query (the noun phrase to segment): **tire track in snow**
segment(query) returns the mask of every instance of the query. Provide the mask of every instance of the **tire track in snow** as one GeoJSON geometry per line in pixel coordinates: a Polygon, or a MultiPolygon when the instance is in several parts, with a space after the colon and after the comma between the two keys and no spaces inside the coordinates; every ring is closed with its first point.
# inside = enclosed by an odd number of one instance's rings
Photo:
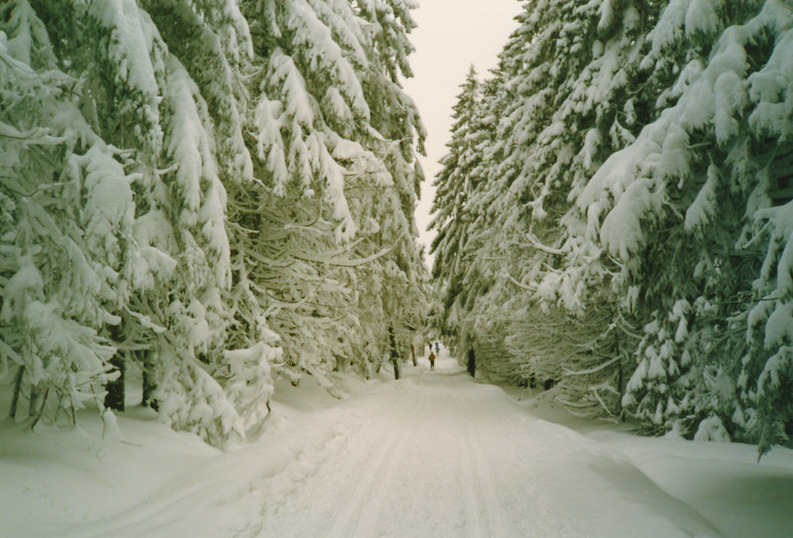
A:
{"type": "MultiPolygon", "coordinates": [[[[335,517],[327,535],[329,538],[373,535],[380,514],[387,495],[405,456],[404,448],[408,438],[404,429],[394,424],[387,435],[386,439],[379,443],[379,447],[374,457],[366,463],[364,476],[358,481],[352,496],[339,515],[335,517]]],[[[422,399],[405,394],[394,404],[400,412],[393,417],[408,417],[414,414],[426,399],[426,393],[421,392],[422,399]],[[410,411],[401,409],[400,404],[406,399],[412,400],[410,411]]]]}

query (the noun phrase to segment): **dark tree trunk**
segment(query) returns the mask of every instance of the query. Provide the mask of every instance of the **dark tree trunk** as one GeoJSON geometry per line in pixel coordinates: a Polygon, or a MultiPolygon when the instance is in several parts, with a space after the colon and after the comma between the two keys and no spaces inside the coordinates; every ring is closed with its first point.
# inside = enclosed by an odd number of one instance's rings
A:
{"type": "Polygon", "coordinates": [[[43,409],[43,392],[39,387],[35,386],[31,386],[29,402],[28,415],[30,417],[40,417],[41,413],[43,409]]]}
{"type": "Polygon", "coordinates": [[[473,348],[469,348],[468,355],[468,362],[467,369],[469,374],[473,377],[475,377],[475,353],[473,348]]]}
{"type": "Polygon", "coordinates": [[[415,350],[415,345],[411,343],[411,349],[413,366],[416,367],[417,367],[417,360],[415,350]]]}
{"type": "Polygon", "coordinates": [[[31,429],[34,428],[43,415],[45,406],[49,391],[48,387],[43,390],[41,387],[33,386],[31,388],[29,406],[29,417],[32,418],[31,429]]]}
{"type": "MultiPolygon", "coordinates": [[[[624,395],[624,378],[623,363],[621,355],[620,336],[620,332],[615,330],[614,337],[614,353],[617,358],[618,356],[617,367],[617,389],[619,396],[616,404],[618,417],[623,421],[625,420],[622,404],[622,399],[624,395]]],[[[618,313],[613,304],[611,306],[611,320],[616,319],[619,314],[618,313]]]]}
{"type": "Polygon", "coordinates": [[[619,396],[617,404],[618,415],[623,422],[625,418],[623,411],[622,403],[622,399],[624,395],[624,377],[622,358],[620,354],[619,338],[617,338],[616,351],[618,357],[620,357],[617,363],[618,367],[618,388],[619,396]]]}
{"type": "Polygon", "coordinates": [[[393,365],[395,380],[400,379],[399,362],[399,354],[396,347],[394,332],[393,327],[390,325],[388,329],[389,333],[390,357],[393,365]]]}
{"type": "Polygon", "coordinates": [[[119,372],[119,376],[115,380],[107,382],[105,388],[107,392],[104,401],[105,407],[115,410],[121,411],[125,411],[125,390],[124,386],[125,380],[125,362],[119,353],[116,353],[109,363],[119,372]]]}
{"type": "Polygon", "coordinates": [[[9,416],[13,419],[17,418],[16,417],[19,399],[24,371],[25,367],[21,365],[18,369],[14,382],[14,386],[9,416]]]}
{"type": "MultiPolygon", "coordinates": [[[[106,394],[104,401],[105,407],[115,410],[121,411],[125,411],[125,359],[118,350],[110,361],[110,364],[119,372],[119,376],[115,380],[107,382],[105,386],[106,394]]],[[[110,326],[110,335],[112,340],[117,343],[120,342],[122,333],[121,326],[110,326]]]]}
{"type": "Polygon", "coordinates": [[[141,352],[142,374],[142,399],[141,404],[150,407],[155,410],[158,410],[158,404],[154,397],[155,390],[157,389],[157,382],[156,378],[155,365],[150,351],[146,350],[141,352]]]}

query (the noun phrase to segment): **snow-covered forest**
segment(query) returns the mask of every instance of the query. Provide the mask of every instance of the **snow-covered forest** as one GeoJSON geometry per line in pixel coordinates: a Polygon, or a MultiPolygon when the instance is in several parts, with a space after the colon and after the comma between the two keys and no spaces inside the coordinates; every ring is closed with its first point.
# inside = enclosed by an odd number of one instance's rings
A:
{"type": "Polygon", "coordinates": [[[327,373],[338,369],[368,377],[385,361],[406,356],[427,309],[428,276],[417,241],[413,210],[422,174],[415,155],[422,150],[424,131],[412,100],[402,91],[400,78],[409,75],[411,0],[102,0],[11,0],[0,3],[0,379],[14,388],[9,413],[16,422],[73,423],[78,410],[95,402],[107,423],[124,407],[124,373],[132,367],[143,373],[142,396],[174,429],[191,431],[218,447],[256,433],[268,414],[275,376],[296,382],[307,373],[333,392],[327,373]]]}
{"type": "Polygon", "coordinates": [[[413,214],[422,174],[418,160],[425,134],[415,106],[400,84],[410,74],[411,0],[40,1],[11,0],[0,10],[0,186],[1,266],[0,376],[13,390],[9,413],[16,422],[74,423],[77,410],[94,403],[108,422],[124,407],[125,370],[142,371],[142,399],[176,430],[188,430],[219,446],[257,433],[268,414],[274,379],[312,377],[333,394],[332,370],[370,377],[386,362],[397,366],[435,328],[460,356],[474,348],[480,369],[520,384],[546,386],[548,398],[585,417],[632,418],[648,433],[751,442],[763,451],[786,442],[793,429],[793,54],[793,8],[783,0],[553,1],[525,1],[517,30],[501,52],[499,68],[482,78],[472,69],[460,89],[451,141],[436,184],[432,275],[424,267],[413,214]]]}
{"type": "Polygon", "coordinates": [[[518,28],[502,51],[498,69],[481,79],[472,71],[460,90],[451,142],[436,182],[432,276],[439,291],[432,315],[460,355],[473,346],[478,367],[524,384],[546,384],[548,397],[585,417],[632,418],[649,434],[671,432],[688,438],[742,441],[760,445],[761,452],[788,441],[793,429],[793,16],[793,4],[780,0],[590,0],[535,0],[524,4],[518,28]]]}
{"type": "Polygon", "coordinates": [[[427,136],[418,107],[402,85],[410,78],[417,0],[0,0],[0,499],[0,536],[781,536],[793,525],[793,254],[793,2],[789,0],[513,0],[522,12],[494,70],[461,79],[448,150],[434,178],[425,178],[420,162],[427,136]],[[415,219],[422,184],[435,186],[430,229],[438,234],[424,253],[415,219]]]}

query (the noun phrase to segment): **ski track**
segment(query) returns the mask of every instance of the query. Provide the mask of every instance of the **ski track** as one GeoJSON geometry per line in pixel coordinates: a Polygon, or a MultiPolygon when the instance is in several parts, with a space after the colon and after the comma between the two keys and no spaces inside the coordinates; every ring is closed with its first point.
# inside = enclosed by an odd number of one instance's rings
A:
{"type": "Polygon", "coordinates": [[[510,536],[576,535],[570,524],[547,510],[548,501],[538,498],[532,466],[516,471],[514,461],[521,458],[520,440],[525,439],[513,416],[495,414],[490,392],[469,380],[465,372],[430,372],[418,369],[409,378],[396,383],[393,392],[363,399],[359,404],[365,411],[346,423],[333,447],[327,447],[317,459],[316,467],[300,476],[290,487],[271,487],[258,531],[259,536],[326,536],[330,538],[385,536],[450,535],[471,537],[510,536]],[[507,446],[497,446],[507,438],[507,446]],[[461,391],[461,384],[471,389],[461,391]],[[518,431],[514,436],[503,434],[518,431]]]}
{"type": "Polygon", "coordinates": [[[262,522],[251,535],[289,537],[320,536],[332,538],[426,536],[466,536],[470,538],[528,536],[633,536],[644,515],[661,524],[654,536],[713,535],[707,524],[692,523],[693,534],[651,507],[644,508],[625,497],[623,510],[637,511],[623,523],[614,523],[599,513],[608,501],[598,490],[602,480],[588,468],[602,456],[573,433],[527,416],[493,386],[477,384],[457,367],[430,372],[425,368],[409,369],[407,378],[338,405],[333,440],[319,450],[299,475],[261,485],[270,491],[263,499],[262,522]],[[612,533],[612,523],[622,528],[617,534],[612,533]],[[581,474],[581,486],[570,475],[581,474]]]}
{"type": "Polygon", "coordinates": [[[476,507],[485,506],[485,513],[473,522],[469,522],[469,528],[468,535],[480,537],[491,536],[511,536],[515,535],[514,531],[507,529],[506,519],[499,504],[499,497],[493,485],[492,471],[483,455],[480,438],[481,434],[477,424],[466,423],[464,419],[465,411],[464,402],[460,395],[455,393],[453,395],[457,413],[459,429],[464,438],[463,445],[468,448],[469,457],[476,471],[474,476],[470,465],[463,465],[463,471],[471,482],[466,495],[472,498],[479,497],[479,501],[474,501],[466,512],[469,516],[481,513],[476,507]]]}
{"type": "MultiPolygon", "coordinates": [[[[365,464],[363,478],[356,483],[352,497],[346,502],[340,514],[335,518],[328,534],[328,538],[364,535],[368,535],[382,510],[384,499],[400,467],[401,462],[404,457],[403,449],[408,439],[404,434],[403,428],[397,428],[397,424],[392,424],[388,429],[387,437],[381,443],[374,457],[365,464]]],[[[420,405],[412,398],[411,409],[411,415],[420,409],[420,405]]],[[[405,398],[401,397],[397,404],[402,403],[405,398]]]]}
{"type": "MultiPolygon", "coordinates": [[[[462,467],[466,509],[466,516],[467,536],[473,538],[487,535],[486,530],[486,524],[479,515],[477,498],[478,496],[473,473],[471,466],[464,461],[462,467]]],[[[468,445],[468,436],[466,426],[463,422],[462,416],[458,416],[457,425],[463,439],[462,443],[463,447],[468,445]]],[[[455,401],[459,410],[463,408],[460,397],[455,397],[455,401]]]]}
{"type": "Polygon", "coordinates": [[[572,432],[529,416],[495,387],[475,383],[462,369],[453,366],[430,373],[426,368],[409,369],[406,379],[378,386],[328,409],[310,413],[248,448],[212,461],[148,498],[148,503],[90,525],[75,525],[64,536],[172,536],[175,529],[201,537],[368,537],[444,536],[491,537],[634,536],[647,519],[659,530],[642,536],[716,535],[711,528],[644,479],[639,489],[616,489],[607,478],[621,473],[635,483],[638,471],[572,432]],[[174,516],[189,524],[175,522],[174,516]]]}
{"type": "Polygon", "coordinates": [[[418,376],[400,382],[398,391],[376,401],[362,417],[347,426],[348,439],[323,458],[322,468],[306,475],[300,486],[280,493],[281,500],[262,513],[261,536],[301,536],[321,534],[330,537],[371,536],[403,536],[413,528],[426,527],[428,523],[440,532],[450,527],[460,534],[472,537],[515,535],[509,529],[499,503],[493,477],[482,451],[478,425],[466,419],[465,403],[457,394],[460,374],[420,372],[418,376]],[[302,514],[298,507],[311,507],[312,515],[302,514]],[[330,496],[316,499],[315,492],[328,492],[330,496]]]}

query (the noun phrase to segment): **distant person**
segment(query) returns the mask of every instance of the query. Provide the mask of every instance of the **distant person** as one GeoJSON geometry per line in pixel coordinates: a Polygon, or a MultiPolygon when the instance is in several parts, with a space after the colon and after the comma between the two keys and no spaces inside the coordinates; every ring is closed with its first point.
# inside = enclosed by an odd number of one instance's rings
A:
{"type": "Polygon", "coordinates": [[[476,370],[475,361],[475,353],[473,347],[470,347],[468,353],[468,373],[473,377],[475,377],[475,368],[476,370]]]}
{"type": "Polygon", "coordinates": [[[434,353],[431,350],[428,358],[430,363],[431,372],[432,371],[434,370],[435,361],[436,357],[434,353]]]}
{"type": "Polygon", "coordinates": [[[435,345],[435,352],[438,353],[439,353],[439,344],[436,340],[435,345]]]}

